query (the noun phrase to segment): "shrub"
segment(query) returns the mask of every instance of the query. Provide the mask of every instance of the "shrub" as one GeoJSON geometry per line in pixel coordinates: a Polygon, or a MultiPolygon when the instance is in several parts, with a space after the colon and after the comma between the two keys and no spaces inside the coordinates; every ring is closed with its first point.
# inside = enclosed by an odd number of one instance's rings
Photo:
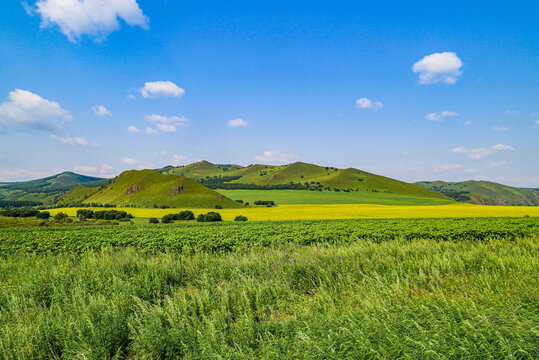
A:
{"type": "Polygon", "coordinates": [[[77,216],[81,221],[86,219],[91,218],[94,216],[94,211],[86,209],[80,209],[78,210],[77,211],[77,216]]]}
{"type": "Polygon", "coordinates": [[[216,212],[209,212],[206,214],[200,214],[197,218],[197,222],[215,222],[222,221],[222,218],[220,214],[216,212]]]}
{"type": "Polygon", "coordinates": [[[160,221],[156,218],[150,218],[149,221],[150,224],[158,224],[159,222],[160,221]]]}
{"type": "Polygon", "coordinates": [[[164,216],[163,216],[161,220],[162,223],[165,224],[171,223],[176,219],[176,215],[174,214],[168,214],[164,216]]]}
{"type": "Polygon", "coordinates": [[[234,200],[239,203],[243,203],[243,200],[239,199],[240,200],[234,200]]]}
{"type": "Polygon", "coordinates": [[[222,209],[222,206],[220,205],[215,205],[215,209],[222,209]]]}
{"type": "Polygon", "coordinates": [[[247,217],[242,215],[239,215],[235,217],[234,220],[235,221],[247,221],[248,219],[247,217]]]}
{"type": "Polygon", "coordinates": [[[49,219],[50,217],[50,213],[47,211],[41,211],[43,212],[39,212],[36,216],[36,218],[41,219],[49,219]]]}
{"type": "Polygon", "coordinates": [[[186,211],[181,211],[178,215],[177,221],[178,220],[194,220],[195,218],[193,212],[189,210],[184,210],[186,211]]]}
{"type": "Polygon", "coordinates": [[[269,205],[271,206],[275,205],[275,202],[273,201],[265,201],[259,200],[254,202],[255,205],[267,205],[265,206],[269,205]]]}
{"type": "Polygon", "coordinates": [[[68,219],[68,215],[62,212],[58,212],[54,217],[54,220],[57,221],[62,222],[68,219]]]}

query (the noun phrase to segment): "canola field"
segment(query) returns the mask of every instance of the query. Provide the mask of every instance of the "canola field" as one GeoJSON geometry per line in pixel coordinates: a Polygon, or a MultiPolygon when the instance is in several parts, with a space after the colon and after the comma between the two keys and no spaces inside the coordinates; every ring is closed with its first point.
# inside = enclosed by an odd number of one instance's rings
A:
{"type": "MultiPolygon", "coordinates": [[[[539,217],[539,207],[509,206],[492,206],[465,204],[459,203],[457,204],[444,205],[400,206],[364,204],[319,204],[297,205],[279,205],[275,207],[248,207],[237,209],[187,209],[193,211],[195,215],[212,211],[218,211],[222,216],[224,221],[231,221],[238,215],[248,216],[249,221],[305,220],[338,219],[380,219],[403,218],[432,218],[485,217],[521,217],[526,216],[539,217]]],[[[160,218],[167,214],[176,213],[185,209],[155,209],[133,208],[115,208],[130,213],[137,218],[160,218]]],[[[77,208],[60,208],[48,210],[53,216],[60,211],[72,216],[76,216],[77,208]]],[[[94,210],[102,210],[101,207],[94,210]]]]}

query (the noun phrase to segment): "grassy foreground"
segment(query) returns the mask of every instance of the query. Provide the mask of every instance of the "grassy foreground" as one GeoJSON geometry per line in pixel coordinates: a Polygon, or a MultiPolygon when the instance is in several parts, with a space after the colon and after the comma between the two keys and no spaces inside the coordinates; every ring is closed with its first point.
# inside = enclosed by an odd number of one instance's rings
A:
{"type": "Polygon", "coordinates": [[[504,358],[535,359],[539,357],[537,326],[539,319],[539,288],[537,283],[539,239],[536,235],[514,240],[467,241],[439,242],[431,239],[393,240],[380,243],[364,241],[332,246],[308,246],[256,247],[233,253],[160,254],[149,256],[130,250],[48,255],[18,254],[0,260],[0,358],[11,359],[288,359],[379,359],[504,358]]]}
{"type": "MultiPolygon", "coordinates": [[[[398,206],[363,204],[336,204],[332,205],[322,204],[300,205],[280,205],[276,207],[247,207],[239,209],[191,209],[196,215],[210,211],[218,211],[225,221],[232,221],[236,215],[246,215],[250,221],[285,220],[347,219],[390,218],[443,218],[466,217],[521,217],[527,215],[534,217],[539,217],[539,207],[511,206],[490,206],[455,203],[450,205],[398,206]]],[[[167,214],[179,212],[186,209],[155,209],[133,208],[117,208],[116,209],[126,211],[138,218],[148,218],[153,217],[160,218],[167,214]]],[[[63,212],[75,217],[77,208],[60,208],[49,210],[52,216],[59,212],[63,212]]]]}

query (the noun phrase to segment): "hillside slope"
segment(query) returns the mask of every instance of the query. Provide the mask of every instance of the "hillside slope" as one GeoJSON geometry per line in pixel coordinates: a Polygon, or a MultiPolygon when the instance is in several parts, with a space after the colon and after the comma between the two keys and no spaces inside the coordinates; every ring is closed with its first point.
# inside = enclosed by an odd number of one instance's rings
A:
{"type": "Polygon", "coordinates": [[[91,187],[101,186],[107,184],[108,180],[106,179],[82,175],[71,172],[65,172],[52,176],[35,180],[21,182],[9,183],[0,185],[0,199],[14,201],[33,201],[38,203],[51,204],[55,202],[73,188],[78,186],[91,187]]]}
{"type": "Polygon", "coordinates": [[[130,170],[122,173],[109,185],[87,198],[83,203],[88,204],[94,203],[105,204],[114,204],[118,206],[151,207],[159,207],[166,206],[176,208],[190,207],[195,208],[213,208],[217,205],[227,208],[238,208],[244,206],[204,186],[189,178],[183,176],[163,174],[153,170],[130,170]]]}
{"type": "Polygon", "coordinates": [[[301,162],[279,166],[263,165],[259,164],[243,167],[235,165],[217,165],[205,161],[175,168],[170,167],[165,170],[166,173],[182,173],[212,188],[219,189],[240,189],[261,188],[265,186],[269,188],[281,185],[299,184],[306,188],[320,190],[336,190],[378,192],[426,197],[442,199],[447,199],[444,195],[418,186],[382,176],[351,168],[345,169],[339,169],[332,167],[324,167],[301,162]],[[255,185],[250,187],[244,184],[255,185]]]}
{"type": "Polygon", "coordinates": [[[488,181],[479,181],[469,180],[471,181],[459,182],[427,181],[415,183],[418,185],[433,190],[438,191],[458,201],[486,205],[514,205],[539,206],[539,192],[532,190],[513,187],[488,181]]]}

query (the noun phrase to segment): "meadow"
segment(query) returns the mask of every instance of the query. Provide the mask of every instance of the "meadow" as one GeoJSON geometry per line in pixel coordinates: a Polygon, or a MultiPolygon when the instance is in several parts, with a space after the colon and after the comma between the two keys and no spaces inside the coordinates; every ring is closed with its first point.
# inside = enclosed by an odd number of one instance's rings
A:
{"type": "Polygon", "coordinates": [[[539,224],[536,218],[485,218],[481,219],[417,219],[301,221],[205,224],[183,223],[152,225],[17,228],[0,229],[0,358],[11,359],[283,359],[400,359],[503,358],[538,359],[539,289],[537,279],[539,267],[539,224]]]}
{"type": "Polygon", "coordinates": [[[449,204],[454,203],[450,200],[436,198],[378,192],[367,192],[363,191],[359,192],[351,191],[350,192],[294,190],[233,190],[219,189],[218,192],[232,199],[236,200],[240,199],[251,204],[258,200],[273,200],[277,204],[367,204],[390,205],[434,205],[449,204]]]}
{"type": "MultiPolygon", "coordinates": [[[[222,216],[224,221],[231,221],[238,215],[248,216],[249,221],[256,221],[338,219],[415,218],[443,218],[466,217],[520,217],[524,216],[539,217],[539,207],[511,206],[491,206],[454,203],[447,205],[431,205],[409,206],[361,204],[314,204],[280,205],[273,207],[263,207],[247,206],[237,209],[221,209],[217,210],[222,216]]],[[[160,218],[167,214],[179,212],[185,210],[192,210],[196,216],[216,209],[179,209],[115,208],[115,209],[129,212],[137,218],[160,218]]],[[[58,208],[48,210],[53,216],[60,211],[74,217],[78,208],[58,208]]],[[[272,200],[270,199],[258,199],[262,200],[272,200]]]]}

